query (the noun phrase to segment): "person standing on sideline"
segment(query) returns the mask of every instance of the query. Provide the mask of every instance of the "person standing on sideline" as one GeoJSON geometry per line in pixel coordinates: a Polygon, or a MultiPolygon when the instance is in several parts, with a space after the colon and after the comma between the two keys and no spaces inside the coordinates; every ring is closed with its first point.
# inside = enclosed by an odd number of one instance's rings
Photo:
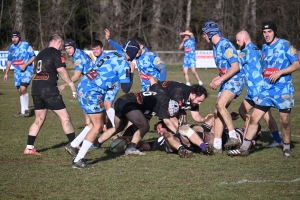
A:
{"type": "Polygon", "coordinates": [[[240,66],[238,60],[238,55],[236,50],[233,44],[227,39],[221,36],[221,32],[218,26],[215,22],[210,21],[206,22],[202,29],[203,33],[203,37],[207,43],[213,43],[213,53],[216,65],[220,72],[219,75],[212,80],[209,86],[210,88],[215,90],[221,85],[216,104],[216,108],[214,113],[215,123],[215,129],[214,152],[217,153],[222,153],[222,133],[226,125],[229,131],[229,139],[225,145],[224,144],[225,148],[229,148],[233,146],[237,146],[241,144],[240,143],[232,121],[231,115],[227,109],[230,104],[234,98],[238,97],[241,93],[244,86],[244,78],[240,70],[240,66]]]}
{"type": "MultiPolygon", "coordinates": [[[[263,69],[260,60],[261,56],[261,52],[259,48],[252,43],[249,33],[246,31],[240,31],[236,36],[236,42],[239,47],[241,51],[238,57],[240,63],[242,67],[242,71],[245,75],[246,81],[248,87],[247,91],[247,95],[241,104],[239,108],[239,113],[242,119],[246,122],[246,116],[255,105],[255,101],[258,97],[260,92],[263,85],[263,69]]],[[[263,117],[267,124],[274,138],[274,142],[266,147],[271,147],[282,146],[282,141],[279,134],[277,125],[271,113],[270,109],[263,117]]],[[[258,133],[261,128],[259,123],[258,133]]]]}
{"type": "Polygon", "coordinates": [[[266,42],[262,48],[262,58],[264,84],[258,97],[254,104],[256,104],[251,116],[250,122],[242,145],[239,149],[227,151],[227,154],[231,156],[245,156],[249,155],[249,150],[251,145],[251,141],[256,133],[258,128],[258,124],[260,120],[271,107],[274,107],[279,110],[281,126],[281,131],[283,143],[283,155],[286,157],[293,157],[292,153],[290,149],[291,134],[290,117],[291,110],[294,106],[294,87],[292,83],[292,73],[300,69],[299,59],[298,58],[296,49],[288,41],[277,37],[277,27],[275,23],[271,21],[267,21],[262,24],[262,32],[266,42]]]}
{"type": "Polygon", "coordinates": [[[187,30],[184,32],[180,32],[180,36],[183,36],[183,39],[179,46],[180,51],[183,47],[185,53],[183,65],[183,71],[186,83],[186,85],[190,86],[191,85],[189,80],[188,71],[189,67],[197,80],[199,84],[199,85],[203,85],[203,83],[200,79],[199,76],[196,71],[196,59],[195,48],[196,44],[194,35],[192,31],[191,30],[187,30]]]}
{"type": "Polygon", "coordinates": [[[38,134],[46,118],[48,109],[52,110],[59,118],[63,129],[70,143],[75,137],[74,127],[71,122],[70,117],[64,103],[59,91],[57,87],[58,75],[71,87],[73,97],[77,98],[75,86],[66,70],[65,58],[62,56],[61,52],[63,45],[63,37],[57,34],[55,34],[50,37],[49,46],[40,52],[37,56],[34,62],[34,74],[32,84],[32,95],[35,113],[35,119],[34,123],[30,127],[28,136],[27,145],[24,151],[24,155],[42,155],[36,151],[33,145],[38,134]]]}
{"type": "Polygon", "coordinates": [[[9,51],[4,78],[4,82],[8,80],[8,73],[12,64],[14,67],[14,81],[20,96],[21,112],[12,116],[16,117],[30,117],[29,106],[29,96],[27,91],[27,87],[29,86],[31,79],[33,75],[33,66],[32,64],[35,58],[35,54],[32,47],[26,41],[22,41],[20,32],[16,31],[12,31],[12,40],[13,44],[10,46],[9,51]]]}

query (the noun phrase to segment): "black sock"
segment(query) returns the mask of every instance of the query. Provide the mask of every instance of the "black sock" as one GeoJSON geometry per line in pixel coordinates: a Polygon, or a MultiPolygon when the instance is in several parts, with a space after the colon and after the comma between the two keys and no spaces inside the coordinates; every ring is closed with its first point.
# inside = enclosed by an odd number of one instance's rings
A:
{"type": "Polygon", "coordinates": [[[66,135],[68,139],[70,143],[71,142],[75,139],[75,132],[67,134],[66,135]]]}
{"type": "Polygon", "coordinates": [[[36,137],[37,136],[34,136],[28,135],[27,145],[33,145],[35,141],[36,137]]]}
{"type": "Polygon", "coordinates": [[[96,145],[99,149],[100,147],[101,149],[102,143],[99,143],[97,139],[96,145]]]}

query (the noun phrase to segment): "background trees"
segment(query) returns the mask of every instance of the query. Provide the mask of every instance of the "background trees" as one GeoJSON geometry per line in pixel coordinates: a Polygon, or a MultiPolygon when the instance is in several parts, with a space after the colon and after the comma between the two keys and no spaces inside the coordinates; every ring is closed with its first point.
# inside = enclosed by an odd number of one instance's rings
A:
{"type": "MultiPolygon", "coordinates": [[[[262,45],[264,41],[261,32],[261,25],[263,21],[272,20],[278,25],[278,36],[289,40],[296,48],[300,46],[300,34],[298,34],[300,25],[300,0],[279,0],[275,1],[271,0],[179,0],[70,0],[51,0],[47,1],[37,0],[1,0],[0,19],[0,50],[6,50],[11,43],[11,32],[18,29],[22,34],[22,38],[30,42],[35,50],[41,50],[47,45],[49,36],[54,33],[60,33],[66,38],[74,38],[81,49],[87,48],[90,49],[91,44],[94,39],[104,40],[104,34],[103,30],[106,28],[110,29],[113,39],[121,43],[127,39],[137,35],[144,38],[148,47],[155,51],[162,50],[176,50],[181,40],[178,32],[183,31],[188,27],[191,27],[197,39],[197,49],[211,49],[211,45],[205,43],[201,38],[201,28],[206,21],[216,21],[221,28],[223,35],[235,43],[235,36],[237,32],[243,29],[247,30],[251,35],[253,40],[258,46],[262,45]]],[[[106,49],[111,49],[111,46],[105,46],[106,49]]]]}

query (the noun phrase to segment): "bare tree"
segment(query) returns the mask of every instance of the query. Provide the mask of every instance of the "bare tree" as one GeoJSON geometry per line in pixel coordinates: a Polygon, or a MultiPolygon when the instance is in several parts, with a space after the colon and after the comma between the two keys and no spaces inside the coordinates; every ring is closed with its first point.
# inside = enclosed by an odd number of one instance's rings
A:
{"type": "Polygon", "coordinates": [[[40,43],[43,50],[44,48],[43,33],[42,22],[41,11],[40,6],[41,8],[41,3],[40,1],[42,0],[38,0],[38,17],[39,21],[38,26],[40,38],[40,43]]]}
{"type": "Polygon", "coordinates": [[[192,0],[188,0],[187,5],[186,19],[186,23],[185,28],[187,31],[190,27],[191,13],[191,6],[192,0]]]}
{"type": "Polygon", "coordinates": [[[24,33],[26,32],[23,30],[23,16],[22,12],[23,8],[23,0],[16,0],[15,5],[15,19],[14,30],[18,30],[21,34],[24,40],[26,37],[24,33]]]}
{"type": "Polygon", "coordinates": [[[153,0],[153,4],[152,7],[153,13],[151,33],[151,41],[152,47],[155,51],[156,50],[158,49],[157,36],[159,35],[161,19],[161,0],[153,0]]]}
{"type": "Polygon", "coordinates": [[[251,16],[252,33],[251,36],[252,34],[252,40],[255,41],[256,41],[257,27],[256,12],[256,0],[251,0],[251,14],[252,18],[251,16]]]}

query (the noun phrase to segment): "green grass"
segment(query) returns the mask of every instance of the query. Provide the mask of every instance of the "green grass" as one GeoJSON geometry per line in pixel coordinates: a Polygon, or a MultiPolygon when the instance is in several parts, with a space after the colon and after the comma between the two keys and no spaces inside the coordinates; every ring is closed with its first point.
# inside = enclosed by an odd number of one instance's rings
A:
{"type": "MultiPolygon", "coordinates": [[[[229,157],[224,154],[209,157],[198,154],[189,159],[181,159],[178,155],[155,151],[149,152],[144,157],[126,156],[110,152],[108,148],[110,141],[104,143],[102,150],[92,150],[86,157],[88,162],[95,163],[94,169],[80,170],[71,168],[71,157],[64,151],[64,147],[67,143],[67,139],[63,132],[58,118],[50,111],[35,143],[35,147],[43,156],[23,156],[23,151],[26,145],[28,130],[34,118],[13,118],[12,114],[18,113],[20,108],[18,95],[13,82],[13,73],[11,70],[8,82],[2,82],[4,73],[0,72],[0,103],[1,107],[0,120],[0,199],[154,199],[269,199],[300,199],[300,193],[300,122],[300,109],[299,72],[293,74],[294,80],[296,105],[291,114],[292,140],[292,150],[294,154],[294,158],[285,158],[280,148],[268,149],[263,147],[273,140],[264,122],[263,123],[263,135],[254,151],[247,157],[229,157]]],[[[84,125],[83,117],[77,101],[72,99],[70,91],[68,87],[63,93],[65,103],[70,114],[77,134],[81,131],[84,125]]],[[[213,112],[218,92],[208,89],[210,96],[200,107],[201,114],[205,115],[213,112]]],[[[181,66],[168,66],[168,79],[184,82],[181,66]]],[[[210,80],[218,74],[217,69],[197,69],[205,85],[209,84],[210,80]]],[[[229,111],[236,111],[245,95],[245,90],[242,95],[231,104],[229,111]]],[[[132,91],[139,91],[141,85],[136,72],[132,91]]],[[[151,126],[151,131],[145,136],[144,140],[148,141],[158,137],[151,126]]],[[[233,123],[239,127],[243,127],[243,121],[239,119],[233,123]]],[[[279,116],[277,110],[272,110],[274,116],[279,124],[279,116]]],[[[190,73],[191,83],[197,83],[194,77],[190,73]]],[[[156,122],[157,118],[151,120],[151,125],[156,122]]],[[[188,121],[193,122],[189,114],[188,121]]]]}

